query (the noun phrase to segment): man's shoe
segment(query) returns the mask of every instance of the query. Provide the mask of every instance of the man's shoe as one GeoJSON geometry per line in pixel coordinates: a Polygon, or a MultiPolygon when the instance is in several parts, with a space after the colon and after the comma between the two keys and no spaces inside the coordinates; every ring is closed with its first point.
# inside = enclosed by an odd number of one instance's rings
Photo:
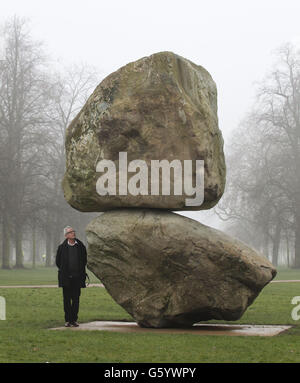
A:
{"type": "Polygon", "coordinates": [[[79,327],[79,324],[75,321],[73,322],[71,322],[71,326],[74,327],[79,327]]]}
{"type": "Polygon", "coordinates": [[[67,327],[71,327],[71,323],[70,322],[66,322],[64,326],[67,327]]]}

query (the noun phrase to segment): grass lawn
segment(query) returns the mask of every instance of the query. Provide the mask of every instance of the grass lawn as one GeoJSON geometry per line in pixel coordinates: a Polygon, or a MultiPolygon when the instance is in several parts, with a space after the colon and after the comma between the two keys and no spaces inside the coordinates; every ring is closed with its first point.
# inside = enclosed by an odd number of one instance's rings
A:
{"type": "Polygon", "coordinates": [[[278,267],[277,268],[277,274],[274,280],[300,280],[300,269],[291,269],[286,267],[280,266],[278,267]]]}
{"type": "MultiPolygon", "coordinates": [[[[31,265],[25,265],[25,269],[18,269],[4,270],[0,269],[0,286],[21,285],[38,285],[53,284],[57,284],[57,267],[46,267],[42,265],[38,266],[34,269],[31,268],[31,265]]],[[[279,267],[277,270],[278,272],[274,280],[300,280],[300,269],[290,269],[283,267],[279,267]]],[[[87,270],[90,278],[90,283],[100,283],[99,279],[95,277],[93,273],[87,270]]]]}
{"type": "MultiPolygon", "coordinates": [[[[25,269],[16,269],[6,270],[0,269],[0,286],[23,285],[38,285],[57,284],[58,280],[57,271],[57,267],[46,267],[42,265],[37,266],[35,269],[32,269],[30,265],[25,265],[25,269]]],[[[87,270],[91,283],[100,283],[99,279],[95,277],[93,273],[87,270]]]]}
{"type": "MultiPolygon", "coordinates": [[[[0,288],[0,295],[6,299],[6,320],[0,320],[0,362],[115,362],[192,362],[196,363],[207,362],[300,362],[300,321],[293,320],[291,316],[292,305],[290,300],[295,296],[300,296],[300,283],[269,283],[239,321],[221,323],[258,324],[292,324],[293,328],[275,337],[217,336],[205,336],[186,334],[156,334],[112,333],[104,331],[53,331],[48,328],[62,326],[64,322],[62,299],[62,290],[58,288],[22,289],[0,288]]],[[[82,288],[79,318],[79,323],[97,320],[120,320],[131,321],[132,319],[121,307],[114,302],[105,289],[98,287],[82,288]]],[[[30,281],[37,283],[56,283],[56,270],[52,269],[22,270],[0,271],[0,284],[5,285],[13,282],[17,284],[26,284],[30,281]]],[[[209,321],[214,324],[222,321],[209,321]]],[[[299,279],[293,275],[293,279],[299,279]]]]}

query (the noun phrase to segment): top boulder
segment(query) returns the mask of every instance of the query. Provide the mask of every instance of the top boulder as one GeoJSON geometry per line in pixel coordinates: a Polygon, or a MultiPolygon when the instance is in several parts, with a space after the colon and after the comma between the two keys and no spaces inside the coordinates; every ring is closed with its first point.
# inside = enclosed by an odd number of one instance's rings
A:
{"type": "Polygon", "coordinates": [[[62,184],[65,197],[69,204],[77,210],[89,212],[102,211],[125,207],[154,208],[174,210],[197,210],[208,209],[216,205],[224,192],[226,172],[222,134],[218,127],[216,86],[210,74],[202,67],[172,52],[159,52],[126,65],[109,75],[100,83],[67,129],[65,142],[66,154],[66,171],[62,184]],[[187,198],[192,199],[191,189],[195,191],[202,186],[203,196],[200,204],[186,204],[187,198]],[[158,177],[154,178],[153,163],[162,164],[161,160],[168,160],[164,162],[165,169],[157,173],[158,177]],[[196,180],[201,171],[196,165],[196,159],[203,164],[202,185],[198,185],[196,180]],[[185,160],[189,160],[192,172],[185,171],[185,160]],[[171,171],[173,159],[177,167],[176,173],[171,171]],[[151,187],[152,182],[159,188],[156,194],[151,187]],[[170,189],[161,187],[164,182],[169,182],[170,189]],[[105,196],[103,191],[106,187],[109,192],[105,196]],[[192,189],[184,188],[189,182],[192,189]],[[114,165],[112,170],[109,164],[114,165]]]}

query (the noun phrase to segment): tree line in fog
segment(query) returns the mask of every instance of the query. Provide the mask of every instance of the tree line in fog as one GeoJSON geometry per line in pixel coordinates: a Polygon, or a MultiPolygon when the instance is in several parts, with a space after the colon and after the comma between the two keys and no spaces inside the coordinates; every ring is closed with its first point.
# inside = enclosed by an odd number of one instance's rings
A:
{"type": "Polygon", "coordinates": [[[228,144],[226,159],[228,172],[227,183],[224,195],[215,210],[219,217],[225,221],[228,232],[258,249],[277,267],[279,259],[287,266],[300,268],[300,52],[292,44],[288,43],[277,49],[274,67],[258,87],[255,104],[252,109],[237,128],[233,132],[228,144]]]}
{"type": "Polygon", "coordinates": [[[61,184],[65,168],[64,134],[67,127],[100,80],[94,68],[83,65],[74,65],[58,70],[53,70],[53,61],[44,51],[42,43],[35,41],[31,38],[29,23],[17,17],[13,17],[2,26],[2,34],[5,49],[1,56],[0,67],[0,181],[1,248],[2,268],[22,268],[24,264],[24,247],[30,252],[33,266],[37,262],[41,262],[41,255],[45,254],[45,265],[52,265],[57,248],[63,237],[63,228],[71,223],[83,235],[85,225],[91,220],[91,215],[79,213],[70,207],[64,199],[61,184]]]}

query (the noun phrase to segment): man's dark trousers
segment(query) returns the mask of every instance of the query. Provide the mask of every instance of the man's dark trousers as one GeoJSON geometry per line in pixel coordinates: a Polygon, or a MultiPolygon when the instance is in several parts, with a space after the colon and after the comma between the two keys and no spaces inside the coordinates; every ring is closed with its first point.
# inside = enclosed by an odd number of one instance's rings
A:
{"type": "Polygon", "coordinates": [[[76,322],[78,318],[79,306],[79,299],[81,292],[80,288],[80,284],[77,278],[70,278],[70,283],[68,287],[63,287],[63,298],[65,317],[65,321],[68,322],[76,322]]]}

